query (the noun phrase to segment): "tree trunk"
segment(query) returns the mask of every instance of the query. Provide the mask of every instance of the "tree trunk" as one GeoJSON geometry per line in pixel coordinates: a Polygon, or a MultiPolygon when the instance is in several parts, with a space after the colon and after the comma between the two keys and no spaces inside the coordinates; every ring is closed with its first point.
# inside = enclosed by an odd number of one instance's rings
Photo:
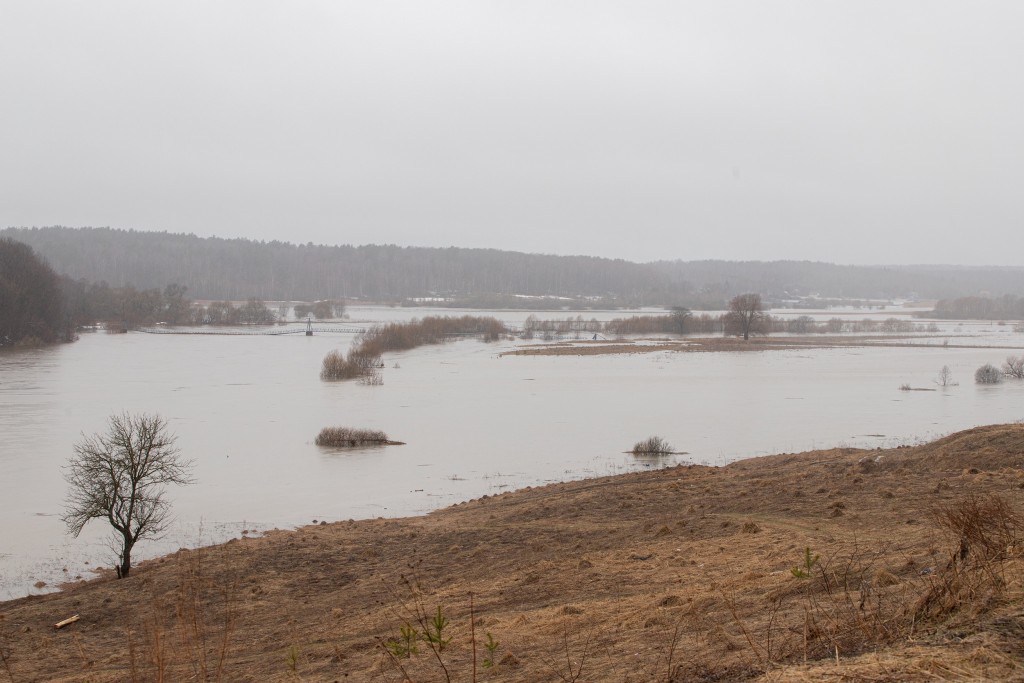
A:
{"type": "Polygon", "coordinates": [[[121,564],[119,568],[119,578],[127,578],[131,567],[131,550],[133,543],[127,539],[125,541],[121,557],[121,564]]]}

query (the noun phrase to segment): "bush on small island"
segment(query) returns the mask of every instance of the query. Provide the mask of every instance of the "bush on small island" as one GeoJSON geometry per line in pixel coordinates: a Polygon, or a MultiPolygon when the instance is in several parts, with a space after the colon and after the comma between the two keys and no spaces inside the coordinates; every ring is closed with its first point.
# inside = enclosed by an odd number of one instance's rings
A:
{"type": "Polygon", "coordinates": [[[671,445],[663,439],[657,436],[653,436],[645,440],[636,443],[633,447],[631,453],[636,456],[655,456],[670,455],[674,452],[671,445]]]}
{"type": "Polygon", "coordinates": [[[376,445],[388,445],[396,442],[391,442],[383,431],[363,429],[357,429],[342,427],[328,427],[321,430],[314,443],[318,446],[341,448],[353,448],[376,445]]]}

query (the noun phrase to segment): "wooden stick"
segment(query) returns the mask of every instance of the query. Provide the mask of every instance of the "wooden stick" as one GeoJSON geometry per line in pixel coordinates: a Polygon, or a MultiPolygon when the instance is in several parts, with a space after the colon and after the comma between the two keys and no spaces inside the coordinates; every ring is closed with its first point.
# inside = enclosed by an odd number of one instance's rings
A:
{"type": "Polygon", "coordinates": [[[79,614],[58,622],[54,625],[55,629],[59,629],[65,626],[77,622],[80,618],[79,614]]]}

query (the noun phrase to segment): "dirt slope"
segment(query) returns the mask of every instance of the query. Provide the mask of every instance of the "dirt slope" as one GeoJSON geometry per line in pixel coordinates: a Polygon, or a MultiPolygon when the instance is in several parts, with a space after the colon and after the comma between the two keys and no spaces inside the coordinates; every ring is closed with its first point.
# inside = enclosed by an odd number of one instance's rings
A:
{"type": "Polygon", "coordinates": [[[975,428],[920,447],[883,450],[839,449],[742,461],[723,468],[689,466],[534,488],[476,500],[422,517],[319,525],[170,556],[138,566],[126,581],[108,577],[72,586],[61,593],[0,603],[0,681],[343,681],[492,681],[885,680],[1024,680],[1024,595],[1012,513],[1024,504],[1024,424],[975,428]],[[936,521],[933,510],[964,510],[964,499],[984,504],[992,493],[1009,504],[1009,516],[995,545],[967,544],[936,521]],[[436,656],[422,636],[440,605],[446,624],[440,637],[451,639],[436,656]],[[385,648],[407,622],[417,630],[416,653],[403,657],[401,644],[385,648]],[[52,624],[76,613],[81,620],[57,632],[52,624]],[[500,644],[492,656],[485,647],[488,633],[500,644]],[[477,626],[470,630],[471,595],[477,626]],[[808,578],[793,575],[799,565],[808,578]]]}

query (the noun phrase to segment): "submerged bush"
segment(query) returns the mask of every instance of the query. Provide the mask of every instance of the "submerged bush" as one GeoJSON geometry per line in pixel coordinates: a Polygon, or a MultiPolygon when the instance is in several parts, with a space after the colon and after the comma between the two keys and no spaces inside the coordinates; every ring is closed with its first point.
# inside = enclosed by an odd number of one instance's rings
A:
{"type": "Polygon", "coordinates": [[[357,429],[342,427],[328,427],[321,430],[314,443],[318,446],[349,448],[373,445],[385,445],[390,443],[386,434],[380,430],[357,429]]]}
{"type": "Polygon", "coordinates": [[[320,377],[323,380],[337,380],[352,379],[358,377],[362,374],[362,369],[356,364],[351,362],[345,358],[344,354],[337,350],[332,350],[323,359],[320,377]]]}
{"type": "Polygon", "coordinates": [[[672,447],[668,442],[658,436],[653,436],[643,441],[637,442],[632,449],[632,454],[638,456],[669,455],[673,453],[672,447]]]}
{"type": "Polygon", "coordinates": [[[985,364],[977,369],[975,373],[975,382],[981,384],[996,384],[1001,382],[1004,374],[997,368],[990,364],[985,364]]]}

